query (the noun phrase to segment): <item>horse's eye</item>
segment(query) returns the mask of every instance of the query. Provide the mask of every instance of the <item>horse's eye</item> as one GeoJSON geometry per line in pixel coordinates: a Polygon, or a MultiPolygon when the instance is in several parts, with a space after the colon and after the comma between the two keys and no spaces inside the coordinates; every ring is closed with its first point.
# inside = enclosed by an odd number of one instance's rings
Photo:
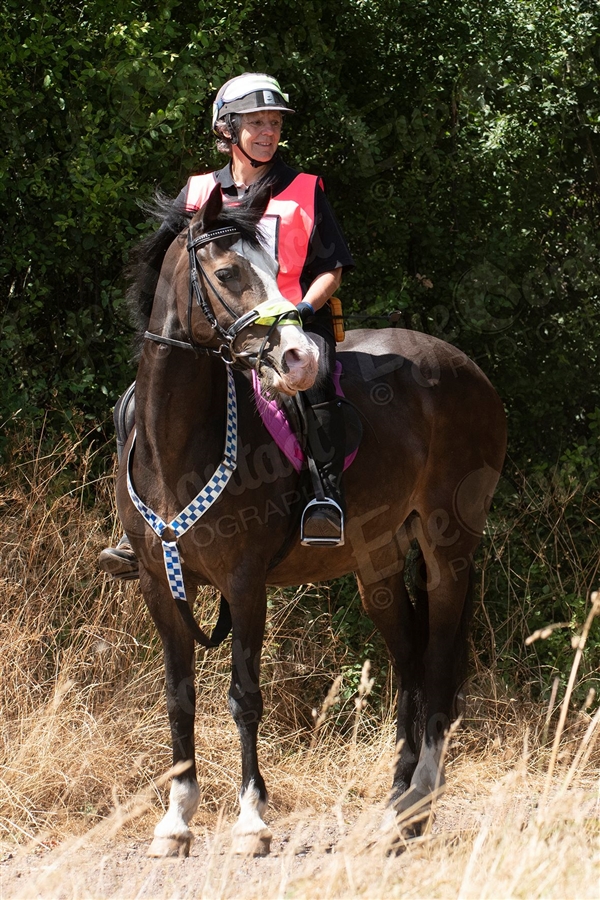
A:
{"type": "Polygon", "coordinates": [[[231,267],[218,270],[214,274],[221,283],[227,283],[239,278],[240,274],[238,266],[231,266],[231,267]]]}

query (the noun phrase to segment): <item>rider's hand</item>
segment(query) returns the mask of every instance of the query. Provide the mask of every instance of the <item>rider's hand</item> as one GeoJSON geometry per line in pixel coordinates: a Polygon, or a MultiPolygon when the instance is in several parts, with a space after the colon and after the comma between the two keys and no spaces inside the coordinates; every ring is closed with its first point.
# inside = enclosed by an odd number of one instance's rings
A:
{"type": "Polygon", "coordinates": [[[315,312],[313,308],[309,302],[305,301],[301,301],[296,307],[296,309],[300,316],[303,325],[305,324],[314,316],[315,312]]]}

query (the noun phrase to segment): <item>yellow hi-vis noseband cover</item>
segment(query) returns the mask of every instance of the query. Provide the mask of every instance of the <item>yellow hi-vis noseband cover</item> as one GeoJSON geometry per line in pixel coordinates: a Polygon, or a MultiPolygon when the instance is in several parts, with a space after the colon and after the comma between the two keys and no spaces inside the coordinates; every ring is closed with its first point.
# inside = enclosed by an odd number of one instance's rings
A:
{"type": "Polygon", "coordinates": [[[289,301],[283,299],[281,300],[269,300],[265,301],[254,308],[254,312],[258,314],[257,318],[254,320],[254,324],[269,326],[276,324],[279,326],[288,325],[294,325],[301,328],[301,323],[300,316],[294,304],[289,301]]]}

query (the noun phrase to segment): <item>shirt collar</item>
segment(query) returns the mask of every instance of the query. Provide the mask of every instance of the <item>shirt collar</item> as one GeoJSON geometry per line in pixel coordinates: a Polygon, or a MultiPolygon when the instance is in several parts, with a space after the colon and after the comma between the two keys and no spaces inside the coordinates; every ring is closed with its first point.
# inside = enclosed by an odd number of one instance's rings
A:
{"type": "Polygon", "coordinates": [[[232,191],[237,192],[237,189],[233,180],[231,169],[231,163],[229,163],[221,169],[215,172],[215,179],[220,185],[222,189],[225,193],[232,191]]]}
{"type": "MultiPolygon", "coordinates": [[[[221,169],[215,172],[214,176],[216,180],[220,185],[223,192],[227,194],[232,194],[237,195],[237,188],[232,176],[231,161],[221,169]]],[[[285,164],[279,155],[277,155],[269,172],[269,177],[277,179],[282,176],[285,164]]]]}

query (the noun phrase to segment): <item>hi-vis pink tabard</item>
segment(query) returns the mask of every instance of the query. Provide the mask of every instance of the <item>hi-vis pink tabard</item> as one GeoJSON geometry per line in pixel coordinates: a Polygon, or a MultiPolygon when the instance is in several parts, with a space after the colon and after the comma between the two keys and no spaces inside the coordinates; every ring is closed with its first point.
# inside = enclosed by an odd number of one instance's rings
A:
{"type": "MultiPolygon", "coordinates": [[[[296,305],[303,299],[300,279],[308,254],[310,242],[315,224],[315,195],[320,179],[316,176],[300,172],[286,189],[270,200],[260,224],[266,247],[279,264],[278,285],[283,296],[296,305]]],[[[188,182],[186,200],[186,209],[196,211],[205,204],[217,183],[213,173],[191,177],[188,182]]]]}

